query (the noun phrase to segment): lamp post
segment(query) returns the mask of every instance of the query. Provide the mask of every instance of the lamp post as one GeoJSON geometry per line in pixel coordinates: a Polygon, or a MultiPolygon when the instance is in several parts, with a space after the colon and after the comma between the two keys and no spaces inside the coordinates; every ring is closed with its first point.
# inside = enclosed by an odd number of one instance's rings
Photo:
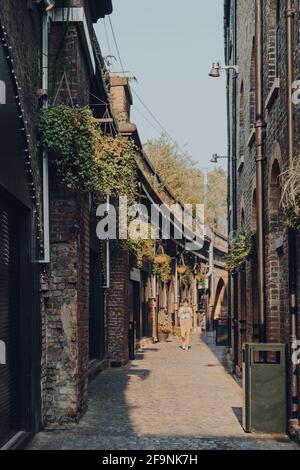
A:
{"type": "Polygon", "coordinates": [[[217,154],[213,154],[211,160],[210,159],[211,163],[218,163],[218,160],[221,159],[227,159],[227,161],[229,157],[227,156],[220,156],[217,154]]]}
{"type": "Polygon", "coordinates": [[[209,74],[210,77],[215,78],[220,78],[221,74],[221,72],[226,71],[231,71],[231,69],[234,73],[234,78],[236,78],[238,76],[239,72],[238,66],[235,65],[225,66],[222,67],[219,62],[216,62],[212,64],[212,68],[209,74]]]}

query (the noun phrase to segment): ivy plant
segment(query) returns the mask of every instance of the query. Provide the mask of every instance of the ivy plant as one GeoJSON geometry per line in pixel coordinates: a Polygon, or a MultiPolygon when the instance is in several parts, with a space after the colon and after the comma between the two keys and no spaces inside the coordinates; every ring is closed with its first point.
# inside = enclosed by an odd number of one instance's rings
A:
{"type": "Polygon", "coordinates": [[[153,269],[153,274],[155,274],[159,276],[162,282],[167,283],[171,280],[171,276],[172,272],[171,267],[171,259],[169,256],[165,255],[165,261],[162,263],[157,263],[154,258],[152,267],[153,269]]]}
{"type": "Polygon", "coordinates": [[[231,240],[229,252],[227,256],[225,257],[226,269],[233,274],[242,268],[242,267],[251,256],[254,250],[255,242],[255,233],[242,230],[235,233],[231,240]]]}
{"type": "Polygon", "coordinates": [[[132,140],[118,136],[114,137],[103,135],[99,128],[99,124],[89,107],[73,108],[63,105],[56,105],[42,110],[39,120],[38,125],[43,145],[49,151],[50,160],[55,167],[58,175],[66,184],[85,192],[93,192],[103,196],[127,196],[129,203],[134,203],[137,191],[137,179],[134,155],[136,149],[132,140]]]}
{"type": "Polygon", "coordinates": [[[132,254],[135,259],[136,267],[140,269],[143,267],[144,263],[152,262],[153,258],[154,250],[154,246],[155,242],[151,237],[151,225],[145,222],[140,222],[140,229],[141,235],[134,238],[130,237],[122,242],[122,248],[126,250],[132,254]],[[147,234],[147,238],[142,238],[146,236],[147,234]]]}

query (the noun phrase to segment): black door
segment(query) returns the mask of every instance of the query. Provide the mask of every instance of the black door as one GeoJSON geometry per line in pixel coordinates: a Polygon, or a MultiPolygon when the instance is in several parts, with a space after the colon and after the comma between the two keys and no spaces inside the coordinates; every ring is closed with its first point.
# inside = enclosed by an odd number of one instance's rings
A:
{"type": "Polygon", "coordinates": [[[141,328],[141,313],[140,292],[140,283],[136,282],[132,282],[133,288],[133,319],[135,323],[136,331],[136,337],[138,340],[141,339],[141,333],[142,335],[141,328]]]}
{"type": "Polygon", "coordinates": [[[105,356],[105,336],[104,313],[104,294],[102,286],[103,284],[103,278],[101,270],[101,262],[100,253],[92,249],[90,251],[90,296],[89,319],[89,359],[92,360],[96,359],[101,361],[105,356]]]}
{"type": "Polygon", "coordinates": [[[0,360],[0,443],[16,432],[19,427],[19,416],[18,403],[19,385],[18,381],[20,376],[19,371],[19,314],[20,308],[19,304],[20,254],[20,245],[18,223],[18,216],[11,204],[0,198],[0,337],[2,354],[0,360]]]}

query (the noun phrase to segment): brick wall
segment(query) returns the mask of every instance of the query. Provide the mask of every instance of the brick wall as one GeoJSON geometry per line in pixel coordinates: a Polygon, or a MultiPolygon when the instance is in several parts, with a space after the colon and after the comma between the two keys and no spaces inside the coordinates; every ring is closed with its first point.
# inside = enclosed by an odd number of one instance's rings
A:
{"type": "Polygon", "coordinates": [[[48,268],[44,286],[44,296],[46,316],[46,379],[44,395],[44,417],[46,423],[61,422],[79,418],[86,407],[87,395],[87,381],[84,375],[87,370],[88,362],[88,304],[89,260],[89,234],[88,203],[87,196],[77,194],[60,184],[53,177],[50,188],[51,240],[51,262],[48,268]]]}
{"type": "MultiPolygon", "coordinates": [[[[263,4],[263,94],[265,129],[264,136],[264,179],[265,261],[266,281],[265,292],[267,341],[289,343],[290,325],[289,302],[289,257],[288,234],[284,224],[284,219],[280,206],[281,193],[278,176],[288,168],[287,125],[287,103],[286,56],[287,52],[285,2],[280,2],[280,17],[276,18],[276,0],[265,0],[263,4]],[[273,95],[273,100],[267,100],[277,77],[280,81],[278,93],[273,95]],[[276,30],[278,30],[278,37],[276,41],[276,30]]],[[[238,111],[237,132],[238,149],[237,156],[244,152],[244,164],[241,164],[237,173],[237,207],[239,228],[241,225],[241,215],[243,210],[246,230],[251,230],[256,228],[255,217],[255,143],[250,139],[253,110],[253,42],[255,45],[255,2],[248,0],[238,0],[237,5],[237,52],[239,69],[237,107],[238,111]],[[245,141],[243,152],[238,147],[245,141]],[[243,101],[239,92],[243,88],[243,101]],[[241,131],[245,133],[245,139],[241,138],[241,131]]],[[[243,285],[246,290],[246,300],[240,292],[238,306],[239,320],[246,314],[246,334],[244,339],[239,334],[239,358],[243,340],[258,341],[255,325],[258,319],[256,262],[254,258],[247,263],[243,285]]],[[[295,78],[299,77],[300,72],[299,23],[300,18],[298,2],[294,1],[295,14],[294,41],[294,58],[295,78]]],[[[295,110],[295,154],[299,155],[300,145],[300,115],[298,106],[295,110]]],[[[242,275],[239,275],[238,287],[241,292],[242,275]]],[[[229,95],[230,103],[233,97],[231,85],[229,95]]],[[[230,21],[232,25],[234,12],[232,7],[230,21]]],[[[233,124],[232,112],[229,120],[233,124]]]]}
{"type": "MultiPolygon", "coordinates": [[[[267,340],[288,343],[289,331],[289,295],[288,239],[280,209],[280,194],[278,177],[287,167],[287,127],[286,60],[286,31],[285,2],[281,2],[280,20],[277,24],[279,35],[276,42],[276,1],[268,0],[263,3],[263,38],[264,42],[263,53],[263,76],[264,80],[263,101],[265,105],[264,116],[266,126],[264,140],[264,190],[265,232],[266,306],[266,318],[267,340]],[[280,88],[267,110],[266,103],[276,78],[280,78],[280,88]],[[276,63],[277,53],[279,59],[277,68],[276,63]],[[278,43],[278,51],[275,50],[278,43]]],[[[241,228],[242,210],[244,214],[245,228],[250,230],[256,227],[255,218],[256,207],[254,202],[256,178],[255,171],[255,142],[250,138],[253,121],[254,87],[255,17],[255,1],[241,0],[237,2],[237,52],[239,68],[237,106],[238,114],[237,121],[238,159],[243,153],[244,163],[238,161],[237,182],[237,194],[238,226],[241,228]]],[[[246,341],[257,340],[256,327],[258,316],[257,305],[256,266],[255,259],[246,263],[246,280],[243,279],[243,286],[246,290],[246,308],[243,304],[244,300],[239,282],[239,323],[246,315],[246,341]]],[[[295,54],[296,76],[299,70],[299,40],[297,27],[295,29],[295,54]]],[[[296,119],[296,146],[299,150],[299,139],[298,135],[299,119],[296,119]]],[[[296,7],[296,26],[299,20],[299,12],[296,7]]],[[[241,331],[240,332],[239,350],[242,346],[241,331]]],[[[300,114],[296,109],[296,116],[300,114]]]]}
{"type": "Polygon", "coordinates": [[[111,285],[107,295],[107,328],[108,350],[108,357],[110,364],[125,365],[128,361],[129,357],[128,340],[129,316],[129,256],[127,252],[116,249],[112,251],[111,262],[111,285]]]}
{"type": "MultiPolygon", "coordinates": [[[[90,206],[89,195],[70,189],[60,182],[52,171],[50,177],[50,194],[51,262],[46,274],[43,294],[45,303],[46,315],[45,325],[46,333],[46,357],[44,387],[44,420],[45,424],[66,422],[79,419],[87,406],[88,367],[89,361],[89,296],[90,274],[89,266],[90,250],[90,206]]],[[[49,38],[49,93],[50,103],[84,106],[89,103],[90,73],[82,46],[77,25],[73,23],[52,23],[49,38]],[[59,87],[64,71],[67,76],[59,87]]],[[[81,6],[82,2],[77,2],[75,6],[81,6]]]]}

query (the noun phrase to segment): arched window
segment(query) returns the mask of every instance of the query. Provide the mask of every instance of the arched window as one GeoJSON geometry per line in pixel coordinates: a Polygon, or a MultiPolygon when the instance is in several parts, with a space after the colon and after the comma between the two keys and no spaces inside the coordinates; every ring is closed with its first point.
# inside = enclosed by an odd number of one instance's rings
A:
{"type": "Polygon", "coordinates": [[[245,213],[243,208],[242,207],[241,214],[241,229],[244,230],[245,228],[245,213]]]}
{"type": "Polygon", "coordinates": [[[282,228],[277,224],[280,224],[282,216],[281,201],[281,192],[280,177],[281,173],[280,166],[278,160],[275,160],[272,166],[271,175],[269,183],[269,219],[271,224],[276,225],[272,228],[275,229],[282,228]]]}
{"type": "Polygon", "coordinates": [[[4,81],[0,80],[0,105],[2,105],[6,104],[6,86],[4,81]]]}

